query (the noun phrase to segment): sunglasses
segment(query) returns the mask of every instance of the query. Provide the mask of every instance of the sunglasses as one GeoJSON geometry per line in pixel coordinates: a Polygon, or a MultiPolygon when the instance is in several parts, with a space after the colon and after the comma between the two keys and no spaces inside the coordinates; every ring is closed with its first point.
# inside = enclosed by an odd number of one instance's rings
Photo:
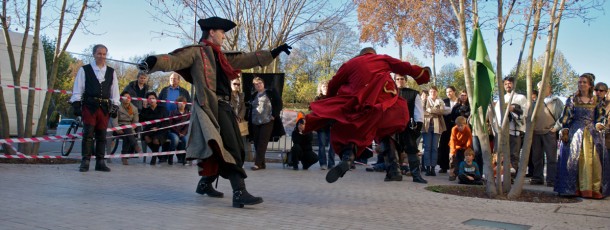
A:
{"type": "Polygon", "coordinates": [[[595,91],[600,92],[607,92],[607,90],[597,89],[595,89],[595,91]]]}
{"type": "Polygon", "coordinates": [[[239,85],[241,84],[237,83],[232,84],[235,86],[241,86],[239,85]]]}

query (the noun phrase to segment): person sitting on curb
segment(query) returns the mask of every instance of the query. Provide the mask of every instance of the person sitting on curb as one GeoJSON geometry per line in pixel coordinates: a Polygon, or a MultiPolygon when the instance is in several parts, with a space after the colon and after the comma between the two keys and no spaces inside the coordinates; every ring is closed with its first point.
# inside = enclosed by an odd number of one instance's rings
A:
{"type": "Polygon", "coordinates": [[[459,175],[458,173],[459,184],[484,185],[481,175],[479,167],[477,163],[473,161],[474,159],[474,152],[472,148],[468,148],[468,149],[464,151],[464,161],[461,162],[459,166],[459,175]]]}

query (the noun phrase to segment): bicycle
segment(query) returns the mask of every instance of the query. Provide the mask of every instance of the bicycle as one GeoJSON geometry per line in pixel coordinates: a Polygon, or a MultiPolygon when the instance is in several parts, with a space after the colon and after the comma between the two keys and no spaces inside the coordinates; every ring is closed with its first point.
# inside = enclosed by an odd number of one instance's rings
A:
{"type": "MultiPolygon", "coordinates": [[[[68,156],[71,152],[73,148],[75,140],[76,138],[77,140],[76,134],[79,128],[83,126],[82,122],[82,118],[79,116],[74,120],[73,120],[68,129],[66,133],[66,135],[74,135],[74,137],[70,138],[64,138],[62,144],[61,151],[61,155],[64,156],[68,156]]],[[[120,138],[113,138],[112,142],[113,142],[112,150],[111,150],[110,154],[114,154],[119,146],[119,142],[120,138]]]]}

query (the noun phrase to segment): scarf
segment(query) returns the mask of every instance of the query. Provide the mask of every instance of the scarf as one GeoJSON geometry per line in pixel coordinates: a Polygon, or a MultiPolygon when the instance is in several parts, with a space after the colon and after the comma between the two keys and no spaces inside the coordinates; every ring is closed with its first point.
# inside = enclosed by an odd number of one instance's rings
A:
{"type": "Polygon", "coordinates": [[[123,102],[123,106],[127,111],[129,115],[133,115],[134,113],[132,109],[131,103],[126,104],[124,103],[123,102]]]}
{"type": "Polygon", "coordinates": [[[207,40],[203,40],[204,43],[212,48],[214,52],[217,56],[222,69],[225,74],[229,80],[232,80],[240,77],[239,76],[238,74],[242,71],[233,69],[233,68],[229,63],[225,56],[221,51],[220,46],[211,42],[207,40]]]}

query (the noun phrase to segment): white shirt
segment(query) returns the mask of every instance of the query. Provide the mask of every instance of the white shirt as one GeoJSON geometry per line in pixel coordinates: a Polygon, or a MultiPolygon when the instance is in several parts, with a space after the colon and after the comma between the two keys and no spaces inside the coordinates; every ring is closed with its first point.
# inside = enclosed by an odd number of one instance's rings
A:
{"type": "MultiPolygon", "coordinates": [[[[74,83],[72,94],[70,102],[82,101],[82,95],[85,89],[85,72],[82,66],[77,73],[74,83]]],[[[118,86],[118,82],[116,74],[116,71],[114,71],[113,76],[113,83],[111,86],[110,99],[114,105],[120,105],[120,96],[118,86]]],[[[96,64],[94,60],[91,64],[94,73],[95,73],[96,77],[101,84],[105,81],[105,77],[107,66],[105,65],[100,69],[96,64]]]]}
{"type": "Polygon", "coordinates": [[[420,94],[416,95],[416,98],[414,102],[414,116],[413,118],[415,122],[423,122],[424,120],[424,114],[423,105],[420,94]]]}
{"type": "MultiPolygon", "coordinates": [[[[515,93],[513,97],[512,104],[516,104],[520,105],[524,113],[520,117],[516,114],[511,112],[512,117],[517,117],[521,118],[517,120],[513,120],[513,122],[509,122],[510,135],[517,136],[521,135],[517,131],[525,132],[525,118],[528,112],[527,103],[527,98],[521,94],[515,93]],[[515,124],[519,124],[517,128],[515,128],[515,124]]],[[[496,113],[496,117],[501,127],[502,122],[500,110],[500,103],[496,103],[495,109],[496,113]]],[[[504,96],[504,102],[507,103],[510,98],[510,93],[506,93],[504,96]]]]}
{"type": "Polygon", "coordinates": [[[450,102],[450,106],[449,107],[445,106],[445,109],[443,115],[449,115],[452,111],[453,107],[458,103],[458,98],[457,98],[454,100],[449,99],[450,102]]]}

